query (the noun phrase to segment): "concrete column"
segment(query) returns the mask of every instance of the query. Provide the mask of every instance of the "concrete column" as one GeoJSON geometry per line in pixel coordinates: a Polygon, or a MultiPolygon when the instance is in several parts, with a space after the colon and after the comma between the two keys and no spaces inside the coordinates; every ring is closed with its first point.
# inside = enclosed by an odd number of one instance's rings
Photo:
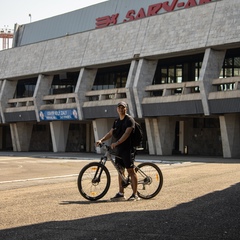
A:
{"type": "Polygon", "coordinates": [[[167,117],[161,117],[157,118],[153,118],[151,119],[149,118],[145,119],[145,122],[147,135],[149,150],[149,154],[152,155],[172,155],[172,152],[175,135],[175,129],[176,121],[167,117]]]}
{"type": "Polygon", "coordinates": [[[52,136],[53,151],[56,152],[65,152],[68,135],[69,128],[69,124],[71,123],[59,121],[53,121],[55,122],[50,122],[51,138],[52,136]]]}
{"type": "Polygon", "coordinates": [[[210,91],[211,93],[212,84],[212,80],[215,79],[219,78],[220,73],[223,65],[223,63],[225,56],[226,51],[225,50],[219,51],[214,50],[209,48],[210,49],[206,49],[203,61],[199,79],[200,87],[200,92],[201,94],[204,113],[206,115],[210,115],[210,111],[208,103],[208,97],[210,91]]]}
{"type": "Polygon", "coordinates": [[[11,135],[13,147],[13,151],[19,151],[17,152],[27,151],[25,152],[29,151],[29,148],[32,134],[33,124],[31,123],[23,122],[20,122],[16,123],[11,123],[10,125],[11,135]]]}
{"type": "MultiPolygon", "coordinates": [[[[95,142],[100,139],[104,136],[105,136],[107,132],[109,132],[113,125],[114,119],[97,119],[93,121],[93,130],[94,134],[95,142]]],[[[104,143],[110,144],[111,143],[111,139],[110,139],[104,143]]],[[[97,147],[96,150],[97,153],[100,153],[100,148],[97,147]]]]}
{"type": "Polygon", "coordinates": [[[151,85],[152,85],[153,80],[155,73],[158,61],[149,61],[144,59],[140,59],[139,62],[137,69],[136,75],[134,80],[133,89],[134,97],[136,105],[137,114],[139,118],[142,118],[143,116],[141,105],[143,98],[147,96],[147,94],[144,90],[146,86],[151,85]]]}
{"type": "Polygon", "coordinates": [[[88,69],[82,68],[80,72],[78,80],[76,85],[75,92],[77,95],[77,108],[80,121],[81,120],[85,119],[84,118],[82,110],[82,108],[84,101],[86,101],[85,93],[88,91],[91,91],[97,73],[97,69],[88,69]]]}
{"type": "Polygon", "coordinates": [[[179,124],[179,151],[183,154],[185,152],[184,137],[185,137],[184,134],[184,121],[180,121],[179,124]]]}
{"type": "Polygon", "coordinates": [[[36,118],[38,122],[40,121],[39,112],[41,105],[43,105],[42,97],[45,95],[50,95],[49,90],[51,87],[52,82],[53,78],[53,76],[47,76],[40,74],[38,77],[37,83],[35,89],[33,96],[34,98],[34,102],[35,108],[36,118]]]}
{"type": "Polygon", "coordinates": [[[3,128],[1,125],[0,130],[0,149],[4,148],[3,147],[3,140],[2,142],[3,136],[2,138],[3,132],[3,128]]]}
{"type": "Polygon", "coordinates": [[[220,116],[220,125],[222,141],[223,153],[223,157],[226,158],[235,158],[235,157],[239,158],[240,156],[240,116],[237,114],[230,114],[228,115],[220,116]]]}
{"type": "Polygon", "coordinates": [[[126,88],[126,92],[128,105],[129,114],[133,117],[137,117],[136,106],[134,98],[133,89],[134,80],[135,78],[138,65],[138,62],[140,61],[134,60],[131,63],[131,64],[127,80],[125,88],[126,88]]]}
{"type": "MultiPolygon", "coordinates": [[[[155,134],[153,126],[153,123],[154,119],[152,118],[145,118],[145,124],[147,136],[148,146],[150,156],[151,155],[156,155],[156,148],[154,138],[155,134]]],[[[159,132],[155,133],[158,134],[158,133],[159,132]]]]}
{"type": "Polygon", "coordinates": [[[12,81],[6,80],[4,80],[1,87],[0,92],[0,112],[2,120],[2,123],[5,123],[5,118],[4,114],[5,110],[8,106],[8,100],[13,98],[13,96],[15,92],[17,84],[17,80],[12,81]]]}
{"type": "Polygon", "coordinates": [[[175,130],[176,122],[173,118],[165,117],[159,117],[158,119],[159,135],[160,147],[158,156],[159,155],[172,155],[173,144],[175,139],[175,130]]]}

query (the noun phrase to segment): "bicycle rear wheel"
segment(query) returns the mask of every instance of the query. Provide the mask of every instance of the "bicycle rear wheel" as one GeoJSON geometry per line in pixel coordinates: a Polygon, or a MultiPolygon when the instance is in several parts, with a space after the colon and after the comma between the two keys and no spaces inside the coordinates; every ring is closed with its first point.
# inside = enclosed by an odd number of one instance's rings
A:
{"type": "Polygon", "coordinates": [[[137,174],[138,180],[138,193],[139,197],[145,199],[149,199],[155,197],[160,191],[162,187],[163,183],[163,176],[161,171],[159,167],[153,163],[142,163],[137,166],[135,170],[137,174]]]}
{"type": "Polygon", "coordinates": [[[91,201],[95,201],[100,199],[101,198],[106,194],[109,189],[111,180],[109,172],[107,168],[103,165],[99,163],[95,162],[94,162],[87,165],[81,170],[79,174],[77,183],[80,194],[86,199],[91,201]]]}

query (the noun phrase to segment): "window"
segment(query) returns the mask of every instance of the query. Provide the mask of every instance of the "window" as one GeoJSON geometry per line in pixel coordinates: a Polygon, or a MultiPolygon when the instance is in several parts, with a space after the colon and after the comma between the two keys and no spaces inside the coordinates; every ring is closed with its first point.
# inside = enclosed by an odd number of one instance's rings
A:
{"type": "Polygon", "coordinates": [[[50,91],[50,95],[58,94],[73,93],[74,91],[78,80],[79,72],[64,72],[62,73],[54,76],[52,84],[50,91]]]}
{"type": "Polygon", "coordinates": [[[34,93],[37,81],[37,77],[34,78],[24,79],[18,81],[16,89],[14,96],[14,98],[23,98],[32,97],[34,93]]]}
{"type": "Polygon", "coordinates": [[[99,69],[96,76],[95,81],[93,85],[93,90],[111,89],[118,88],[124,88],[126,84],[127,80],[128,72],[129,72],[130,64],[128,64],[126,65],[118,66],[99,69]]]}
{"type": "Polygon", "coordinates": [[[159,60],[157,68],[155,74],[153,82],[153,85],[158,84],[174,83],[178,83],[190,81],[198,81],[203,58],[204,54],[198,54],[200,55],[189,56],[176,58],[168,59],[163,59],[159,60]]]}
{"type": "MultiPolygon", "coordinates": [[[[227,51],[225,59],[223,65],[220,75],[220,78],[224,78],[240,76],[240,49],[232,49],[227,51]]],[[[223,91],[232,90],[235,88],[235,84],[233,83],[226,83],[218,86],[218,91],[223,91]]]]}

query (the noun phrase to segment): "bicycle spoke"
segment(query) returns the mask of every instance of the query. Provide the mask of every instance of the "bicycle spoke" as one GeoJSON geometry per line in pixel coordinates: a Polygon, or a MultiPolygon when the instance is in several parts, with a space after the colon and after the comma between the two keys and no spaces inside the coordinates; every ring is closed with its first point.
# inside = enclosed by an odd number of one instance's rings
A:
{"type": "Polygon", "coordinates": [[[141,163],[136,170],[138,178],[138,191],[139,197],[147,199],[151,198],[157,195],[161,189],[162,188],[163,180],[162,174],[161,171],[155,164],[151,163],[141,163]]]}
{"type": "Polygon", "coordinates": [[[78,185],[79,191],[83,197],[89,200],[96,200],[101,198],[105,195],[109,188],[110,184],[110,176],[108,171],[105,166],[102,165],[98,163],[91,163],[83,168],[79,175],[78,181],[78,185]]]}

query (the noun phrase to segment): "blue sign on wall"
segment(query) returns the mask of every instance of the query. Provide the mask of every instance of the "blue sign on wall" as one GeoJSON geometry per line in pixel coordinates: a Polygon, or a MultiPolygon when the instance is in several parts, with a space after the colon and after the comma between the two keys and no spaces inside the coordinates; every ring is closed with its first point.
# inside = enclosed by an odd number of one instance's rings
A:
{"type": "Polygon", "coordinates": [[[68,109],[64,110],[42,110],[39,112],[40,120],[43,121],[49,121],[66,120],[78,120],[78,116],[77,109],[68,109]]]}

